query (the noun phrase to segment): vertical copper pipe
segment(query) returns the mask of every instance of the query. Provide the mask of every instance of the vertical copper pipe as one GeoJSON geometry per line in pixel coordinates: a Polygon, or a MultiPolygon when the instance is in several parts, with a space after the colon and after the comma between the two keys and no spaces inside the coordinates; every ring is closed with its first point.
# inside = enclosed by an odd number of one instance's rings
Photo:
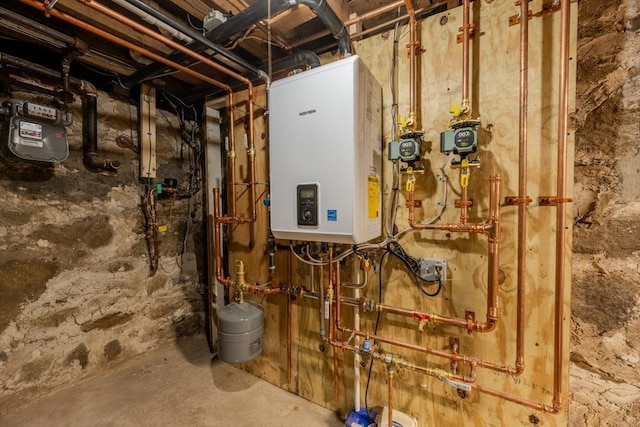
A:
{"type": "MultiPolygon", "coordinates": [[[[232,219],[236,217],[236,203],[237,199],[236,192],[236,173],[235,175],[236,168],[235,163],[236,163],[235,140],[235,128],[234,124],[235,120],[234,110],[235,106],[232,102],[227,108],[228,112],[229,127],[228,134],[227,160],[228,172],[227,170],[228,177],[228,181],[227,185],[229,194],[228,194],[227,198],[229,206],[229,215],[232,219]]],[[[231,102],[231,93],[229,96],[231,102]]]]}
{"type": "Polygon", "coordinates": [[[389,427],[393,427],[393,382],[394,372],[393,368],[389,367],[388,370],[388,418],[387,422],[389,427]]]}
{"type": "Polygon", "coordinates": [[[461,189],[461,193],[460,214],[460,224],[467,224],[468,220],[469,198],[468,191],[468,187],[462,185],[461,189]]]}
{"type": "Polygon", "coordinates": [[[254,98],[253,87],[251,84],[248,89],[248,118],[249,122],[248,129],[248,149],[247,151],[249,167],[250,204],[249,211],[250,209],[250,218],[251,222],[257,221],[257,187],[256,164],[256,155],[254,133],[254,98]]]}
{"type": "Polygon", "coordinates": [[[470,22],[470,0],[463,0],[463,24],[462,28],[463,36],[463,53],[462,76],[462,99],[464,103],[469,101],[469,59],[470,32],[472,25],[470,22]]]}
{"type": "MultiPolygon", "coordinates": [[[[328,274],[329,278],[329,307],[330,317],[329,321],[330,341],[333,341],[337,333],[337,330],[334,324],[337,320],[340,313],[339,306],[341,304],[336,304],[334,298],[334,274],[335,276],[333,257],[333,247],[330,247],[328,253],[328,260],[329,270],[328,274]]],[[[338,375],[339,373],[338,368],[339,370],[337,347],[333,346],[333,364],[334,396],[336,402],[339,402],[339,379],[338,375]]]]}
{"type": "Polygon", "coordinates": [[[230,286],[232,281],[228,278],[225,278],[222,271],[222,258],[220,245],[221,237],[221,223],[217,220],[220,216],[220,197],[218,188],[213,188],[214,222],[214,247],[215,269],[215,276],[217,281],[226,286],[230,286]]]}
{"type": "Polygon", "coordinates": [[[410,73],[409,78],[410,89],[409,102],[409,121],[411,129],[414,130],[418,128],[417,121],[417,113],[416,111],[417,101],[416,51],[419,44],[417,40],[417,25],[414,8],[411,0],[405,0],[406,7],[409,17],[410,40],[407,46],[409,50],[409,69],[410,73]]]}
{"type": "Polygon", "coordinates": [[[559,90],[558,122],[557,185],[557,195],[558,199],[556,220],[555,295],[554,363],[554,392],[553,405],[556,410],[561,410],[563,406],[563,387],[564,318],[565,277],[566,209],[567,183],[566,177],[567,171],[568,93],[569,77],[569,63],[571,4],[569,0],[561,0],[561,32],[559,90]]]}
{"type": "MultiPolygon", "coordinates": [[[[287,359],[286,363],[287,369],[287,383],[290,390],[291,390],[292,378],[292,302],[291,293],[287,291],[287,344],[286,342],[287,359]]],[[[292,254],[289,250],[287,261],[287,288],[293,283],[293,265],[292,254]]]]}
{"type": "Polygon", "coordinates": [[[524,361],[525,312],[526,282],[527,206],[523,201],[528,198],[527,191],[527,172],[528,162],[527,158],[528,146],[528,121],[527,117],[528,111],[528,31],[529,0],[520,0],[520,74],[519,111],[519,143],[518,196],[519,200],[518,209],[517,254],[517,292],[516,337],[516,358],[515,367],[518,372],[522,372],[525,366],[524,361]]]}
{"type": "Polygon", "coordinates": [[[326,305],[323,280],[324,280],[324,267],[321,265],[319,268],[320,271],[319,276],[319,297],[320,331],[320,336],[323,341],[325,338],[325,331],[324,322],[325,318],[324,314],[326,305]]]}
{"type": "Polygon", "coordinates": [[[499,267],[499,250],[500,230],[499,223],[500,177],[497,175],[493,175],[490,180],[491,185],[490,194],[490,206],[489,204],[490,214],[489,221],[494,224],[492,232],[488,237],[488,266],[487,313],[487,322],[479,325],[477,330],[481,332],[485,330],[493,330],[498,320],[498,289],[499,267]]]}

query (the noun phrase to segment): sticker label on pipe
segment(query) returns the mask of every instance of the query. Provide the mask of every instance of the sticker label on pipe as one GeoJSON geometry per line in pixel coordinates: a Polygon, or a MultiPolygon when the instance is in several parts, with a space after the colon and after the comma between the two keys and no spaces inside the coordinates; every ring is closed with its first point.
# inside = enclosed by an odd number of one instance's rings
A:
{"type": "Polygon", "coordinates": [[[437,376],[438,379],[451,386],[457,389],[467,391],[465,392],[470,392],[471,390],[471,386],[467,384],[449,379],[442,376],[437,376]]]}
{"type": "Polygon", "coordinates": [[[376,175],[371,174],[368,178],[368,219],[375,219],[379,217],[379,181],[376,175]]]}

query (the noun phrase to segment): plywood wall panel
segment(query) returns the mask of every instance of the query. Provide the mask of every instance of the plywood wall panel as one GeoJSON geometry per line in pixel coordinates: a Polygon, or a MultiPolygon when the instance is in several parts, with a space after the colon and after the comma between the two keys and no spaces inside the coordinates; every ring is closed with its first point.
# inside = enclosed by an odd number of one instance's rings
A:
{"type": "MultiPolygon", "coordinates": [[[[555,208],[538,206],[538,196],[555,195],[557,135],[559,12],[541,14],[542,0],[529,2],[535,16],[530,20],[529,195],[535,201],[528,207],[527,250],[526,371],[520,378],[478,368],[477,384],[550,405],[553,386],[553,341],[555,208]]],[[[489,2],[476,0],[472,8],[476,34],[471,48],[471,92],[475,114],[481,118],[480,168],[472,170],[469,192],[474,204],[469,213],[472,223],[487,219],[489,209],[489,175],[499,173],[502,177],[502,198],[518,194],[518,120],[519,26],[509,26],[509,17],[519,13],[513,2],[489,2]]],[[[387,256],[381,268],[378,254],[376,271],[370,271],[368,284],[361,294],[378,301],[378,282],[383,284],[383,303],[464,318],[466,310],[474,311],[478,320],[486,319],[487,267],[487,240],[484,236],[436,231],[408,232],[398,239],[412,256],[445,258],[449,261],[448,279],[440,295],[431,299],[423,296],[400,262],[387,256]]],[[[353,399],[353,356],[339,349],[339,398],[335,398],[333,378],[333,350],[319,339],[319,301],[304,298],[293,301],[292,332],[292,384],[286,384],[286,299],[281,296],[266,297],[265,354],[245,368],[312,401],[342,413],[348,413],[353,399]]],[[[420,37],[425,51],[419,58],[421,64],[420,83],[421,124],[425,131],[424,153],[425,173],[417,178],[416,196],[424,203],[415,213],[422,222],[433,216],[442,197],[443,185],[438,179],[440,166],[447,160],[439,151],[439,134],[447,128],[450,104],[461,102],[461,76],[462,46],[455,40],[462,21],[460,7],[421,21],[420,37]]],[[[494,332],[474,335],[457,328],[428,324],[419,332],[417,320],[382,313],[378,333],[430,348],[449,350],[450,336],[459,339],[461,353],[511,367],[515,362],[517,218],[517,207],[502,206],[500,256],[500,324],[494,332]]],[[[394,407],[417,418],[421,426],[479,425],[484,426],[530,425],[530,415],[540,418],[541,425],[566,425],[566,411],[552,416],[472,390],[463,399],[454,388],[437,379],[404,370],[394,377],[394,407]]],[[[392,140],[390,76],[394,31],[357,42],[354,47],[383,86],[383,132],[385,143],[392,140]]],[[[231,256],[250,259],[253,274],[266,271],[266,216],[248,231],[240,226],[232,236],[231,256]]],[[[398,107],[400,115],[408,115],[408,30],[400,26],[398,107]]],[[[387,405],[387,377],[383,363],[375,362],[367,395],[370,407],[387,405]]],[[[381,348],[418,365],[450,371],[448,360],[382,344],[381,348]]],[[[452,205],[459,196],[459,174],[446,165],[448,202],[440,223],[458,222],[460,212],[452,205]]],[[[296,263],[293,284],[311,287],[308,268],[296,263]]],[[[286,282],[288,265],[286,251],[278,252],[277,282],[286,282]]],[[[386,203],[391,191],[391,165],[385,162],[383,189],[386,203]]],[[[407,226],[407,214],[402,193],[396,222],[401,231],[407,226]]],[[[373,330],[377,313],[361,313],[362,329],[373,330]]],[[[568,285],[565,300],[566,320],[564,342],[568,344],[568,285]]],[[[343,323],[351,325],[353,309],[345,306],[343,323]]],[[[361,369],[362,400],[364,397],[368,365],[361,369]]],[[[571,93],[574,89],[575,62],[571,62],[571,93]]],[[[569,190],[572,182],[572,153],[569,157],[569,190]]],[[[573,134],[569,136],[569,153],[573,152],[573,134]]],[[[316,268],[314,287],[318,286],[319,272],[316,268]]],[[[348,264],[342,274],[349,281],[348,264]]],[[[352,296],[352,291],[344,288],[343,295],[352,296]]],[[[564,397],[566,402],[568,384],[565,380],[564,397]]],[[[575,53],[575,30],[571,50],[575,53]]],[[[567,239],[567,254],[572,245],[567,239]]]]}

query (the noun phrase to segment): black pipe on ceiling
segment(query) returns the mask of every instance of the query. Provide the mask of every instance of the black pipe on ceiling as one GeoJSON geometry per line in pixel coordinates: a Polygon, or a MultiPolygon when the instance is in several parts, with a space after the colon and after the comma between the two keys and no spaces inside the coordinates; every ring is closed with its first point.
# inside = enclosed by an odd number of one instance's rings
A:
{"type": "MultiPolygon", "coordinates": [[[[259,1],[255,3],[217,27],[206,33],[204,39],[214,43],[220,43],[240,34],[253,25],[263,20],[277,15],[293,6],[300,4],[307,6],[312,10],[331,32],[337,40],[341,55],[346,56],[351,55],[351,44],[349,36],[344,24],[325,0],[268,0],[266,1],[259,1]]],[[[129,3],[138,7],[176,29],[192,37],[194,41],[185,46],[197,52],[202,52],[208,46],[202,42],[203,37],[189,29],[175,22],[139,0],[125,0],[129,3]],[[181,27],[189,31],[183,31],[181,27]]],[[[123,82],[127,86],[132,86],[148,79],[164,71],[166,66],[156,63],[148,66],[127,77],[123,82]]],[[[188,56],[180,52],[175,52],[167,57],[174,61],[179,62],[186,60],[188,56]]]]}
{"type": "MultiPolygon", "coordinates": [[[[0,8],[0,18],[8,23],[12,22],[21,25],[16,30],[28,36],[29,36],[34,32],[39,33],[41,39],[47,39],[57,41],[66,44],[68,47],[76,50],[81,54],[87,53],[89,51],[89,47],[87,43],[77,38],[58,31],[48,26],[27,18],[20,14],[16,13],[4,8],[0,8]]],[[[9,27],[8,24],[3,23],[3,26],[9,27]]]]}
{"type": "MultiPolygon", "coordinates": [[[[233,37],[243,33],[248,28],[260,21],[266,19],[269,15],[269,7],[272,15],[279,14],[290,7],[289,3],[285,0],[269,0],[265,1],[258,1],[244,10],[213,29],[206,32],[205,37],[212,42],[219,44],[233,37]]],[[[149,79],[165,71],[167,68],[164,64],[158,63],[153,63],[139,70],[127,77],[121,80],[126,87],[131,87],[149,79]]],[[[190,58],[189,56],[181,52],[177,51],[166,57],[171,61],[180,63],[190,58]]],[[[207,47],[195,40],[184,46],[198,53],[202,53],[207,47]]]]}
{"type": "Polygon", "coordinates": [[[218,45],[191,28],[185,26],[140,0],[124,0],[129,4],[136,7],[164,23],[170,27],[188,36],[202,45],[213,50],[225,58],[239,65],[249,71],[255,74],[255,77],[264,79],[266,82],[268,78],[264,72],[250,64],[242,58],[218,45]]]}
{"type": "MultiPolygon", "coordinates": [[[[318,55],[315,52],[307,50],[300,50],[286,57],[278,59],[271,64],[270,71],[268,65],[262,66],[261,69],[266,72],[270,72],[274,75],[284,71],[299,68],[315,68],[321,65],[318,55]]],[[[192,94],[182,98],[183,102],[190,104],[208,97],[215,97],[224,93],[218,88],[212,88],[210,85],[205,87],[197,87],[193,90],[192,94]]],[[[231,82],[224,82],[231,85],[231,82]]]]}

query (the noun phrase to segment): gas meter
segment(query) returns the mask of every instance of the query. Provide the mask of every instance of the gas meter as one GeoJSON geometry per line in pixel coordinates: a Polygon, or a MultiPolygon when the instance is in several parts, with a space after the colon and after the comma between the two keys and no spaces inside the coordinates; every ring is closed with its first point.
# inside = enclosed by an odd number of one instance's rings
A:
{"type": "Polygon", "coordinates": [[[9,158],[15,157],[25,160],[43,162],[62,162],[70,155],[65,126],[72,125],[72,115],[55,108],[15,99],[3,103],[0,113],[5,118],[0,124],[0,151],[9,158]]]}

